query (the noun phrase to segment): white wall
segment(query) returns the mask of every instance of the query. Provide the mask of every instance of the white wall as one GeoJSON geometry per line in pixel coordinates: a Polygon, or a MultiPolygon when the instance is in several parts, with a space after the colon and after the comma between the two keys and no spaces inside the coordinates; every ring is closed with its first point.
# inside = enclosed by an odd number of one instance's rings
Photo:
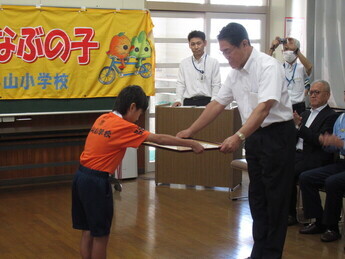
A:
{"type": "Polygon", "coordinates": [[[145,4],[145,0],[75,0],[71,1],[55,0],[0,0],[1,5],[40,5],[45,6],[68,7],[76,7],[97,8],[113,8],[134,9],[144,9],[145,4]]]}

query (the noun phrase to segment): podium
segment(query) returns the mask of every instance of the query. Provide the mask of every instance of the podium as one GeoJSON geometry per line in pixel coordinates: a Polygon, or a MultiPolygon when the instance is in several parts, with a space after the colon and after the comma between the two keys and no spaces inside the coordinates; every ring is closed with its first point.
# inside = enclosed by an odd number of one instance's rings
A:
{"type": "MultiPolygon", "coordinates": [[[[192,152],[178,152],[157,148],[156,151],[156,169],[155,178],[156,184],[175,184],[198,185],[212,187],[228,187],[232,189],[242,182],[242,172],[231,168],[231,160],[242,157],[242,149],[230,154],[224,154],[217,150],[204,151],[202,154],[196,154],[192,152]]],[[[178,107],[156,106],[156,133],[175,135],[180,131],[189,127],[199,116],[203,111],[205,107],[178,107]]],[[[229,110],[224,110],[212,123],[196,134],[193,138],[212,142],[221,143],[235,132],[241,127],[241,120],[237,108],[229,110]]]]}

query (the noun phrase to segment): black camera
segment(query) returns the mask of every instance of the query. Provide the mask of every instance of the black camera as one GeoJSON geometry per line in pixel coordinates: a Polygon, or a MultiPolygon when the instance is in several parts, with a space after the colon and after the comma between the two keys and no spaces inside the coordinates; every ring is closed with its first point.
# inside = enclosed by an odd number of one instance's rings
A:
{"type": "Polygon", "coordinates": [[[287,38],[280,38],[280,44],[286,44],[287,42],[287,38]]]}

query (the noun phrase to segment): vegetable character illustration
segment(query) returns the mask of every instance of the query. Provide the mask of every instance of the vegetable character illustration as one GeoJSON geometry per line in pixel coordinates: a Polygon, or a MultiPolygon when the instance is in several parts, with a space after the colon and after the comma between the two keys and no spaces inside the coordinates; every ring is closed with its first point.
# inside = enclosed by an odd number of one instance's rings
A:
{"type": "Polygon", "coordinates": [[[130,51],[131,43],[130,39],[126,36],[124,32],[122,32],[117,35],[113,36],[112,41],[111,39],[109,50],[107,53],[110,57],[114,57],[118,58],[121,62],[121,64],[119,67],[122,71],[125,67],[125,61],[128,56],[130,51]]]}
{"type": "Polygon", "coordinates": [[[132,40],[131,45],[131,50],[129,54],[132,58],[133,57],[137,58],[138,61],[136,65],[136,68],[138,68],[142,65],[142,61],[143,59],[151,57],[152,51],[149,41],[148,42],[147,37],[145,31],[141,31],[138,36],[133,37],[132,40]]]}

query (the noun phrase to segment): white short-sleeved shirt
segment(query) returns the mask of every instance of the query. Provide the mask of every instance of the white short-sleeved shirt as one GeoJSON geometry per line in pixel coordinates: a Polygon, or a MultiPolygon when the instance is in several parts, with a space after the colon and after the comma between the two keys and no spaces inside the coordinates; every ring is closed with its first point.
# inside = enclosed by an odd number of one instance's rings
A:
{"type": "Polygon", "coordinates": [[[214,97],[218,92],[221,86],[221,78],[219,68],[219,62],[215,59],[206,54],[205,54],[198,60],[196,60],[193,55],[181,61],[179,68],[178,77],[176,85],[176,102],[182,102],[183,99],[198,96],[214,97]],[[204,71],[203,75],[200,71],[204,71]]]}
{"type": "Polygon", "coordinates": [[[296,61],[296,62],[291,65],[289,63],[285,62],[283,66],[285,71],[285,78],[284,82],[289,94],[292,104],[294,104],[304,102],[305,94],[304,95],[305,88],[304,84],[305,80],[308,76],[306,73],[304,66],[296,61]]]}
{"type": "Polygon", "coordinates": [[[244,124],[258,104],[270,100],[276,100],[275,104],[271,108],[269,113],[261,125],[263,127],[267,126],[273,123],[287,121],[293,118],[292,106],[286,87],[284,87],[284,79],[285,77],[283,68],[277,60],[263,53],[259,52],[253,48],[252,52],[244,67],[240,70],[232,69],[223,85],[215,98],[216,101],[225,106],[235,100],[237,102],[242,121],[242,124],[244,124]]]}

